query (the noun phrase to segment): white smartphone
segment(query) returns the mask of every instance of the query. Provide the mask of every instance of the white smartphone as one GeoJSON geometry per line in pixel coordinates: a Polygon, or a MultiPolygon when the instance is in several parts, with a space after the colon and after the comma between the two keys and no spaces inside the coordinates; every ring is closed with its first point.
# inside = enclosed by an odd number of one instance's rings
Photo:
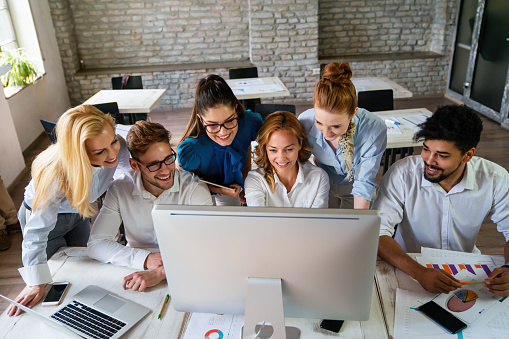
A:
{"type": "Polygon", "coordinates": [[[57,283],[53,283],[53,284],[42,303],[42,306],[55,306],[60,304],[64,297],[67,291],[70,284],[69,282],[59,282],[57,283]]]}

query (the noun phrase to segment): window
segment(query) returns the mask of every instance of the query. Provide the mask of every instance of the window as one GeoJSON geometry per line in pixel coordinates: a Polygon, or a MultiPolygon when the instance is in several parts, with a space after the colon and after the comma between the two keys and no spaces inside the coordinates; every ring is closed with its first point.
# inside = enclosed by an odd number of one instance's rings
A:
{"type": "Polygon", "coordinates": [[[14,49],[18,48],[18,46],[10,14],[7,5],[7,0],[0,0],[0,50],[5,51],[14,49]]]}

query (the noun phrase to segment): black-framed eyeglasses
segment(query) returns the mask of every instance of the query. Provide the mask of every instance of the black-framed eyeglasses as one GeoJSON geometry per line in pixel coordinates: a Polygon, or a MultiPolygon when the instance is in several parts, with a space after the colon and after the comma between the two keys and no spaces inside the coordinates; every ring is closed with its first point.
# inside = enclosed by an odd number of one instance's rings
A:
{"type": "Polygon", "coordinates": [[[163,163],[168,166],[173,164],[175,161],[176,157],[176,153],[174,152],[171,154],[163,160],[162,161],[154,162],[148,165],[146,165],[137,160],[133,158],[135,160],[139,163],[143,165],[151,172],[155,172],[161,169],[163,163]]]}
{"type": "Polygon", "coordinates": [[[221,124],[209,124],[207,125],[202,122],[202,123],[207,131],[208,132],[212,134],[214,134],[218,133],[221,129],[223,127],[226,129],[231,129],[235,128],[238,124],[238,117],[231,118],[233,119],[228,120],[221,124]]]}

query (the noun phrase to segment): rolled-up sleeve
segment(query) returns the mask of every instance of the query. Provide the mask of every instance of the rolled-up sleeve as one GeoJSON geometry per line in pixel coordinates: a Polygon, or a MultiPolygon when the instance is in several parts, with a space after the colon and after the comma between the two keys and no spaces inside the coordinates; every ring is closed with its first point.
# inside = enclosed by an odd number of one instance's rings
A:
{"type": "Polygon", "coordinates": [[[380,236],[393,236],[395,231],[395,226],[401,222],[403,218],[405,197],[403,196],[406,189],[406,185],[403,173],[397,170],[395,166],[391,166],[382,179],[377,196],[371,208],[379,211],[381,220],[380,236]]]}
{"type": "Polygon", "coordinates": [[[369,132],[373,135],[368,140],[361,145],[359,152],[359,156],[355,165],[355,176],[353,185],[352,194],[363,198],[369,201],[371,201],[377,187],[376,176],[380,166],[381,159],[387,145],[387,130],[384,123],[383,127],[377,125],[369,132]]]}
{"type": "Polygon", "coordinates": [[[106,263],[111,263],[116,265],[125,266],[141,270],[143,270],[145,261],[147,257],[151,252],[146,250],[124,246],[116,242],[115,239],[122,221],[120,210],[118,197],[119,193],[114,183],[107,193],[102,207],[99,214],[94,223],[87,246],[89,255],[93,259],[106,263]]]}

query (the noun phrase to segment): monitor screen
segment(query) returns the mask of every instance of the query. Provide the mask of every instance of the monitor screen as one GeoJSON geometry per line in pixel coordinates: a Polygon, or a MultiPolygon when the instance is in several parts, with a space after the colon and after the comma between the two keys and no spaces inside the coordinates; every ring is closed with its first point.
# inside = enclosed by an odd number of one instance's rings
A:
{"type": "Polygon", "coordinates": [[[280,278],[285,317],[338,319],[343,320],[367,320],[369,316],[377,252],[380,222],[378,211],[327,209],[193,206],[156,205],[152,212],[155,229],[163,261],[174,308],[179,311],[232,314],[244,314],[249,277],[280,278]]]}

